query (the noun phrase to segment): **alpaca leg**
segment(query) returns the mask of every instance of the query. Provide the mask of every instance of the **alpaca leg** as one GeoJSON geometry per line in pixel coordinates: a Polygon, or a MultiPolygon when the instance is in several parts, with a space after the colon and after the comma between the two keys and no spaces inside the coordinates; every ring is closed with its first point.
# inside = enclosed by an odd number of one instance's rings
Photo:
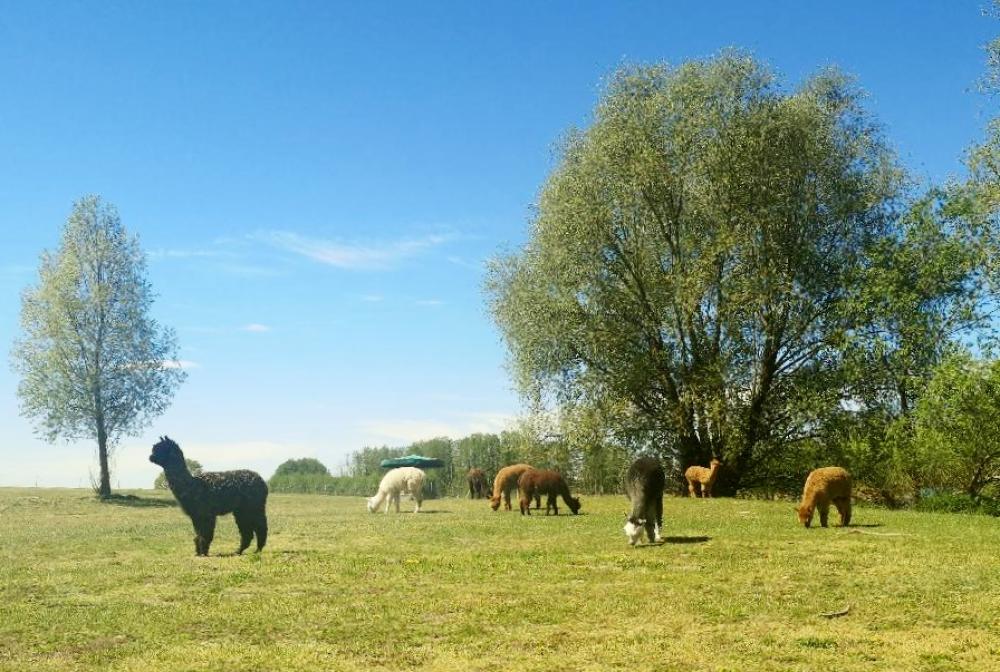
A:
{"type": "Polygon", "coordinates": [[[522,496],[523,497],[519,500],[520,510],[522,515],[530,515],[530,499],[522,496]]]}
{"type": "Polygon", "coordinates": [[[208,555],[210,545],[214,537],[214,532],[216,521],[215,516],[205,516],[194,521],[194,525],[196,532],[195,543],[197,555],[206,556],[208,555]]]}
{"type": "Polygon", "coordinates": [[[534,498],[535,502],[535,510],[539,510],[541,506],[541,496],[540,494],[536,494],[534,498]]]}
{"type": "Polygon", "coordinates": [[[828,527],[829,507],[829,501],[821,502],[818,507],[819,511],[820,521],[821,526],[825,528],[828,527]]]}
{"type": "Polygon", "coordinates": [[[834,501],[834,503],[840,515],[841,522],[841,526],[845,527],[849,525],[851,517],[851,502],[850,498],[841,498],[834,501]]]}
{"type": "Polygon", "coordinates": [[[414,498],[416,502],[414,513],[419,513],[421,506],[423,497],[422,496],[422,492],[418,492],[414,494],[414,498]]]}
{"type": "Polygon", "coordinates": [[[712,484],[708,483],[702,483],[701,488],[703,498],[711,498],[712,484]]]}
{"type": "Polygon", "coordinates": [[[697,498],[697,494],[695,486],[695,482],[689,479],[688,482],[688,486],[689,496],[693,498],[697,498]]]}
{"type": "Polygon", "coordinates": [[[393,498],[396,514],[400,513],[400,508],[401,492],[397,491],[393,494],[393,498]]]}
{"type": "Polygon", "coordinates": [[[549,515],[550,509],[554,512],[555,515],[558,515],[558,509],[556,497],[555,495],[550,493],[547,497],[546,504],[546,515],[549,515]]]}
{"type": "Polygon", "coordinates": [[[258,516],[255,525],[256,543],[256,549],[259,553],[263,548],[265,546],[268,534],[268,524],[265,512],[262,510],[258,516]]]}
{"type": "MultiPolygon", "coordinates": [[[[511,491],[509,490],[503,490],[503,498],[504,502],[505,510],[509,511],[512,510],[510,499],[511,491]]],[[[522,507],[522,513],[523,511],[523,505],[522,507]]]]}
{"type": "Polygon", "coordinates": [[[240,534],[240,545],[237,551],[238,555],[243,553],[249,547],[254,535],[254,525],[253,517],[244,510],[234,511],[234,518],[240,534]]]}
{"type": "MultiPolygon", "coordinates": [[[[658,497],[655,503],[653,521],[654,519],[653,530],[653,534],[650,538],[651,543],[658,543],[662,541],[661,533],[662,525],[662,505],[663,507],[662,497],[658,497]]],[[[649,535],[649,530],[647,526],[647,535],[649,535]]]]}

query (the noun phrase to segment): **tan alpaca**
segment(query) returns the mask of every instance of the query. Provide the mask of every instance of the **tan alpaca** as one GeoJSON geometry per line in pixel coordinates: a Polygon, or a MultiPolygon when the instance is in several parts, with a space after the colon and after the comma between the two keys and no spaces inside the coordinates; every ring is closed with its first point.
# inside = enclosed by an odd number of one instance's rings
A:
{"type": "Polygon", "coordinates": [[[685,477],[688,483],[689,493],[691,497],[698,497],[695,485],[696,483],[700,484],[701,497],[711,497],[711,491],[718,474],[718,471],[721,466],[721,462],[717,459],[713,459],[710,464],[710,468],[698,466],[691,466],[685,472],[685,477]]]}
{"type": "MultiPolygon", "coordinates": [[[[505,510],[511,510],[510,495],[518,486],[518,481],[521,475],[528,470],[533,468],[530,465],[522,463],[504,467],[499,470],[494,480],[492,496],[490,500],[490,506],[494,511],[498,510],[502,500],[505,506],[505,510]]],[[[539,508],[540,502],[540,495],[535,498],[536,504],[536,508],[539,508]]]]}
{"type": "Polygon", "coordinates": [[[842,467],[824,467],[811,471],[806,480],[801,503],[797,510],[799,521],[807,528],[811,526],[814,510],[818,509],[821,527],[828,527],[828,515],[831,502],[836,506],[841,518],[841,526],[849,525],[851,517],[851,500],[852,482],[850,474],[842,467]]]}

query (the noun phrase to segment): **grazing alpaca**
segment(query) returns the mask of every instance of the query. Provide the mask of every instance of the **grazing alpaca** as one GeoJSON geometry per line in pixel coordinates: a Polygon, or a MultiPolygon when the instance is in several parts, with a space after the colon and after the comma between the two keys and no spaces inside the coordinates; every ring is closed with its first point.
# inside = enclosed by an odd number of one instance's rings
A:
{"type": "MultiPolygon", "coordinates": [[[[505,510],[511,510],[510,496],[513,490],[518,487],[518,480],[525,471],[532,468],[531,465],[521,463],[502,468],[497,474],[494,480],[493,487],[493,492],[490,502],[490,506],[494,511],[498,510],[502,499],[505,506],[505,510]]],[[[535,496],[536,508],[540,508],[540,495],[535,496]]]]}
{"type": "Polygon", "coordinates": [[[710,464],[710,468],[706,468],[698,466],[692,466],[687,469],[684,474],[688,483],[689,493],[691,497],[698,497],[695,485],[696,483],[700,484],[701,493],[701,497],[711,497],[711,491],[718,474],[718,471],[721,466],[721,462],[717,459],[713,459],[710,464]]]}
{"type": "Polygon", "coordinates": [[[561,496],[574,515],[578,513],[581,506],[580,500],[571,497],[569,490],[563,478],[558,472],[550,470],[537,470],[532,468],[524,472],[518,480],[518,488],[520,492],[520,509],[522,515],[530,515],[530,506],[531,500],[543,494],[547,495],[546,510],[546,516],[552,510],[558,516],[557,496],[561,496]]]}
{"type": "Polygon", "coordinates": [[[663,496],[665,484],[665,473],[659,460],[651,457],[643,457],[636,460],[627,471],[624,483],[625,492],[631,501],[632,510],[625,523],[624,530],[630,545],[638,544],[644,528],[650,543],[657,543],[663,540],[660,535],[662,524],[663,496]]]}
{"type": "Polygon", "coordinates": [[[238,554],[242,553],[256,536],[258,552],[264,547],[267,537],[266,501],[268,492],[267,484],[257,473],[247,470],[240,470],[220,472],[206,472],[196,475],[190,474],[180,447],[168,437],[161,437],[160,441],[154,445],[149,460],[163,467],[168,485],[184,512],[191,518],[196,534],[194,539],[196,555],[207,556],[214,534],[217,516],[233,513],[241,538],[238,554]]]}
{"type": "Polygon", "coordinates": [[[801,503],[797,510],[799,520],[806,528],[810,527],[815,509],[819,510],[820,523],[822,527],[828,527],[828,514],[831,501],[836,507],[841,517],[841,526],[849,525],[851,517],[851,503],[852,481],[851,476],[845,469],[838,467],[824,467],[811,471],[806,480],[801,503]]]}
{"type": "Polygon", "coordinates": [[[366,501],[369,512],[375,512],[385,501],[385,513],[389,512],[390,504],[394,502],[397,514],[400,510],[400,499],[402,494],[409,494],[416,502],[414,513],[419,513],[423,497],[422,492],[425,474],[422,470],[412,467],[401,467],[390,470],[381,480],[377,494],[366,501]]]}
{"type": "Polygon", "coordinates": [[[467,480],[469,488],[469,497],[473,499],[478,499],[487,496],[487,480],[483,470],[476,468],[471,468],[467,474],[467,480]]]}

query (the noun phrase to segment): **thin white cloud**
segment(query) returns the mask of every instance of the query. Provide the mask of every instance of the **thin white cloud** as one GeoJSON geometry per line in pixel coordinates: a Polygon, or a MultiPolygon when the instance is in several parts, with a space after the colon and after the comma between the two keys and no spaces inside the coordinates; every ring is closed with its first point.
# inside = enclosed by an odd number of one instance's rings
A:
{"type": "Polygon", "coordinates": [[[371,303],[381,302],[385,299],[382,295],[372,294],[368,294],[366,295],[362,295],[359,300],[371,303]]]}
{"type": "Polygon", "coordinates": [[[481,260],[476,262],[472,262],[458,256],[453,255],[447,257],[447,261],[455,265],[468,269],[476,271],[483,271],[485,267],[485,263],[481,260]]]}
{"type": "Polygon", "coordinates": [[[437,307],[443,305],[445,301],[438,299],[422,299],[414,302],[414,304],[418,306],[431,307],[437,307]]]}
{"type": "Polygon", "coordinates": [[[258,323],[251,323],[240,327],[242,331],[254,333],[263,333],[271,331],[271,327],[267,325],[262,324],[258,323]]]}
{"type": "Polygon", "coordinates": [[[350,270],[386,270],[392,268],[401,261],[418,255],[449,240],[450,236],[440,235],[431,235],[420,238],[414,238],[364,244],[351,243],[306,237],[292,232],[275,231],[259,235],[258,238],[278,248],[301,255],[318,262],[339,268],[350,270]]]}
{"type": "Polygon", "coordinates": [[[361,428],[372,443],[406,443],[444,436],[456,439],[475,433],[498,433],[513,426],[517,417],[509,414],[484,412],[480,413],[465,414],[449,420],[435,419],[404,419],[374,420],[361,423],[361,428]]]}

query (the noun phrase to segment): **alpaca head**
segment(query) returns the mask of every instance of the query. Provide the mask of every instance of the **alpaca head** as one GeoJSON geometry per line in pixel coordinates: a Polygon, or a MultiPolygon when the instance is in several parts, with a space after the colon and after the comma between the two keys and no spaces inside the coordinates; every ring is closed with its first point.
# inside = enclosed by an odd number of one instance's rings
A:
{"type": "Polygon", "coordinates": [[[374,513],[377,509],[378,505],[375,497],[371,497],[367,499],[367,508],[370,513],[374,513]]]}
{"type": "Polygon", "coordinates": [[[713,458],[710,463],[710,470],[714,472],[715,471],[716,471],[720,468],[722,463],[717,459],[713,458]]]}
{"type": "Polygon", "coordinates": [[[796,510],[799,522],[807,528],[810,527],[813,516],[813,507],[808,505],[800,505],[796,510]]]}
{"type": "Polygon", "coordinates": [[[629,544],[634,546],[640,541],[646,521],[643,519],[638,519],[634,517],[627,517],[625,525],[623,529],[628,539],[629,544]]]}
{"type": "Polygon", "coordinates": [[[185,463],[183,454],[178,444],[166,436],[162,436],[159,442],[154,445],[148,460],[163,467],[167,467],[173,465],[184,465],[185,463]]]}
{"type": "Polygon", "coordinates": [[[501,496],[497,496],[491,497],[490,502],[490,506],[493,511],[497,511],[500,505],[501,501],[501,496]]]}
{"type": "Polygon", "coordinates": [[[581,503],[579,499],[571,497],[567,497],[566,502],[569,507],[575,516],[581,508],[581,503]]]}

